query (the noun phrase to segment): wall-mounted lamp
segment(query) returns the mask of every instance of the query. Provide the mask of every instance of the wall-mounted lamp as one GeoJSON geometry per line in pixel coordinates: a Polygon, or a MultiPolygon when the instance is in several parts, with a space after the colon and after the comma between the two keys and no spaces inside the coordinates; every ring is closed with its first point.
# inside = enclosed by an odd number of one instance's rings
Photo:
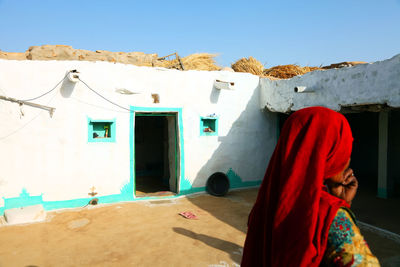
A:
{"type": "Polygon", "coordinates": [[[67,76],[70,81],[74,83],[78,82],[79,80],[79,75],[80,73],[75,69],[73,70],[71,70],[68,74],[67,76]]]}
{"type": "Polygon", "coordinates": [[[295,87],[294,88],[294,92],[297,93],[311,93],[315,92],[314,90],[309,88],[305,86],[297,86],[295,87]]]}
{"type": "Polygon", "coordinates": [[[214,83],[214,87],[217,89],[222,90],[220,89],[230,90],[234,90],[234,84],[235,86],[234,82],[220,81],[222,80],[215,80],[214,83]]]}

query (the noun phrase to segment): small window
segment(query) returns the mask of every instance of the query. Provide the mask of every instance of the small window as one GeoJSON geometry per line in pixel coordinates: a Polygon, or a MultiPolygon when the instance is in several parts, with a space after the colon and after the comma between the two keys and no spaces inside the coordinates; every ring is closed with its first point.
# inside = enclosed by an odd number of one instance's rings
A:
{"type": "Polygon", "coordinates": [[[115,142],[115,119],[111,120],[94,120],[89,118],[88,121],[88,142],[115,142]]]}
{"type": "Polygon", "coordinates": [[[203,136],[213,136],[218,134],[218,118],[216,117],[201,117],[200,120],[200,135],[203,136]]]}

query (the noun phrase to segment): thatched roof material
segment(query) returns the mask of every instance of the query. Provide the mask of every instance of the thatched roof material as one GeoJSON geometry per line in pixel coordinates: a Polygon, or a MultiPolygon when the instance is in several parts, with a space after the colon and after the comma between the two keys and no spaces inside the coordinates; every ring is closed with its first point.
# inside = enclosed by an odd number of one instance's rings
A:
{"type": "Polygon", "coordinates": [[[249,59],[243,58],[242,58],[237,61],[231,65],[232,69],[236,72],[245,72],[260,76],[262,76],[264,68],[263,64],[254,58],[252,57],[247,58],[249,59]]]}
{"type": "MultiPolygon", "coordinates": [[[[211,71],[220,70],[221,68],[215,64],[215,59],[214,61],[215,54],[203,53],[195,53],[197,54],[192,54],[188,56],[181,58],[181,61],[183,65],[185,70],[202,70],[211,71]]],[[[178,59],[174,59],[170,60],[158,60],[154,62],[154,66],[169,68],[178,68],[179,70],[180,63],[179,65],[178,59]]]]}
{"type": "Polygon", "coordinates": [[[303,67],[296,65],[280,65],[264,70],[263,74],[268,77],[268,76],[283,79],[287,79],[291,78],[295,76],[302,75],[309,72],[316,70],[320,70],[322,68],[314,67],[303,67]]]}

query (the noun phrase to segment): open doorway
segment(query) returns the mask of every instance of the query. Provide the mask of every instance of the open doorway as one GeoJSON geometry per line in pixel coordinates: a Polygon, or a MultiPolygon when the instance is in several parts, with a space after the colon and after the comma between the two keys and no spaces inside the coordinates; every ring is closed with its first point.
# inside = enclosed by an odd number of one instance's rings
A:
{"type": "Polygon", "coordinates": [[[357,177],[359,180],[359,191],[367,191],[373,195],[377,195],[381,197],[378,191],[380,187],[379,176],[379,162],[381,162],[381,168],[385,169],[380,178],[385,180],[385,185],[386,197],[400,197],[400,128],[400,110],[386,107],[386,110],[378,110],[374,112],[368,112],[366,111],[354,113],[346,113],[345,115],[348,120],[352,130],[354,139],[351,165],[353,169],[357,170],[357,177]],[[386,115],[386,123],[382,124],[383,119],[386,115]],[[386,145],[381,144],[379,142],[386,143],[386,145]],[[385,146],[386,150],[381,150],[385,146]],[[385,112],[387,114],[382,116],[385,112]]]}
{"type": "Polygon", "coordinates": [[[161,196],[174,195],[177,191],[177,145],[176,122],[176,114],[172,113],[137,113],[135,116],[135,186],[136,190],[135,194],[137,197],[154,196],[161,196]]]}
{"type": "Polygon", "coordinates": [[[359,112],[357,113],[346,113],[344,114],[350,125],[354,139],[350,166],[354,171],[359,181],[359,186],[358,191],[362,191],[370,194],[375,197],[377,193],[378,175],[378,168],[379,124],[379,112],[359,112]]]}

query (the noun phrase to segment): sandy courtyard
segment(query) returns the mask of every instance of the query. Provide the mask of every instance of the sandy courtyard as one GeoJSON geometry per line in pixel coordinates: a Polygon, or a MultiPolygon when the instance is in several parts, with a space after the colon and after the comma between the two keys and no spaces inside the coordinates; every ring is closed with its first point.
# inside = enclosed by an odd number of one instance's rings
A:
{"type": "Polygon", "coordinates": [[[200,195],[170,200],[121,203],[111,205],[95,206],[59,212],[48,212],[48,222],[25,225],[0,227],[0,266],[150,266],[206,266],[225,263],[230,266],[240,263],[242,247],[244,242],[247,216],[255,199],[257,190],[230,191],[228,198],[219,198],[206,195],[200,195]],[[198,216],[198,220],[192,220],[184,218],[177,213],[190,210],[198,216]]]}
{"type": "MultiPolygon", "coordinates": [[[[145,201],[95,206],[49,213],[47,222],[25,225],[0,227],[0,267],[18,266],[125,266],[239,266],[245,235],[248,214],[256,198],[257,188],[230,192],[227,197],[219,198],[204,194],[184,198],[154,201],[145,201]],[[188,220],[177,214],[184,211],[190,211],[198,215],[198,220],[188,220]]],[[[400,244],[394,242],[362,229],[373,251],[379,258],[383,266],[399,266],[400,244]]]]}

